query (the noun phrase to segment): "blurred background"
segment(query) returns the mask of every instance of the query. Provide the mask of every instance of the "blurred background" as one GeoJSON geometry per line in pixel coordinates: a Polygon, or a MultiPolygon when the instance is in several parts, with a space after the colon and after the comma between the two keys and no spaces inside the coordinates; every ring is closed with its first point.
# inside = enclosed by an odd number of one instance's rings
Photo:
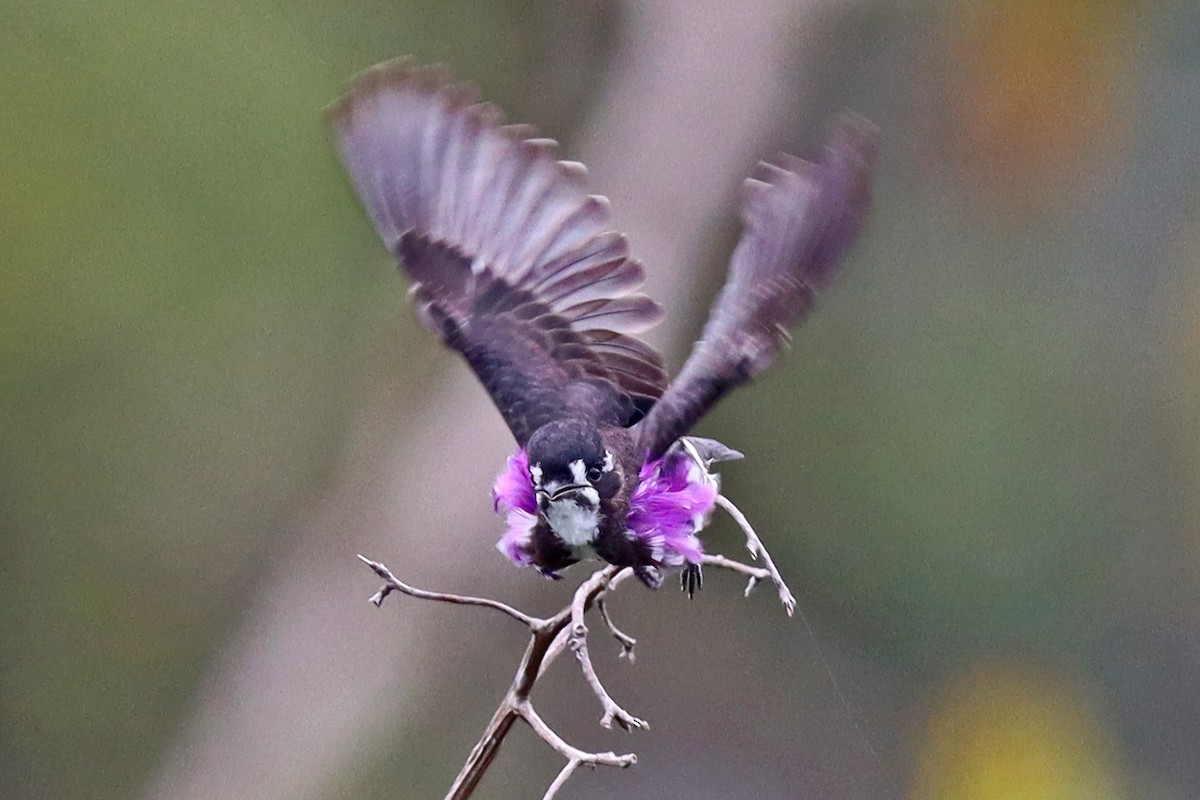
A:
{"type": "MultiPolygon", "coordinates": [[[[513,445],[467,369],[421,330],[330,149],[319,112],[358,70],[401,53],[450,64],[517,120],[533,122],[588,165],[671,315],[653,338],[676,368],[699,329],[737,235],[736,188],[756,159],[781,150],[812,155],[827,115],[845,107],[867,115],[884,131],[875,206],[867,234],[778,369],[722,406],[699,430],[750,454],[725,470],[726,490],[757,525],[796,592],[808,622],[786,618],[768,587],[744,601],[739,578],[714,573],[696,601],[627,584],[612,600],[618,623],[640,638],[635,666],[597,633],[592,655],[614,698],[653,724],[649,733],[608,732],[573,663],[559,663],[536,695],[542,714],[578,747],[640,754],[636,768],[577,773],[562,797],[977,798],[1200,798],[1200,10],[1193,0],[940,0],[468,2],[209,0],[189,4],[2,0],[0,21],[0,797],[9,798],[440,798],[507,687],[525,641],[521,629],[484,612],[397,599],[379,612],[365,603],[378,581],[353,556],[363,551],[420,586],[501,597],[535,614],[555,611],[572,589],[512,568],[492,547],[503,526],[490,512],[489,484],[513,445]]],[[[518,727],[478,792],[480,798],[540,797],[562,762],[518,727]]],[[[741,555],[737,529],[720,518],[706,534],[711,549],[741,555]]]]}

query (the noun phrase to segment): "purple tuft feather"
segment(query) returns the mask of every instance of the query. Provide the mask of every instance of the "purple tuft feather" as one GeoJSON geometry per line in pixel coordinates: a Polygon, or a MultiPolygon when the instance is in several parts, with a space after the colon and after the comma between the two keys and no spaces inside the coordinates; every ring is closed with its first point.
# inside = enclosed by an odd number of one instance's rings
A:
{"type": "MultiPolygon", "coordinates": [[[[639,483],[631,497],[627,523],[630,533],[647,545],[661,566],[672,567],[701,562],[704,551],[697,534],[705,527],[714,507],[718,491],[718,479],[684,449],[674,449],[663,457],[646,463],[639,472],[639,483]]],[[[507,528],[496,548],[521,567],[532,563],[531,537],[536,520],[536,503],[525,450],[520,450],[508,459],[506,470],[498,476],[493,487],[494,510],[506,516],[507,528]]]]}
{"type": "Polygon", "coordinates": [[[676,449],[661,458],[646,463],[639,473],[639,484],[633,492],[627,522],[630,532],[649,546],[657,559],[665,566],[681,566],[684,562],[699,563],[705,551],[697,535],[706,525],[715,503],[718,492],[717,480],[685,451],[676,449]]]}
{"type": "Polygon", "coordinates": [[[521,510],[531,515],[536,512],[536,500],[530,473],[527,453],[522,449],[508,458],[505,471],[498,475],[493,488],[494,511],[501,512],[507,510],[521,510]]]}
{"type": "Polygon", "coordinates": [[[505,515],[508,528],[497,544],[497,549],[519,566],[527,566],[532,563],[533,555],[531,548],[532,531],[536,521],[536,501],[529,469],[527,453],[522,449],[508,459],[505,471],[498,476],[493,487],[494,510],[505,515]]]}

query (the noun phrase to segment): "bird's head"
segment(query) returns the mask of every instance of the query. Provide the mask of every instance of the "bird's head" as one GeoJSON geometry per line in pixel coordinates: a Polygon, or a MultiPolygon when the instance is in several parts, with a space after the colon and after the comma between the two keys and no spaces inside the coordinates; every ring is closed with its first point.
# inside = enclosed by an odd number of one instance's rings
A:
{"type": "Polygon", "coordinates": [[[530,476],[536,497],[539,513],[553,523],[568,516],[568,512],[576,516],[581,512],[594,515],[598,511],[601,500],[611,497],[619,490],[621,479],[615,467],[613,454],[605,449],[599,430],[587,419],[572,418],[548,423],[536,431],[527,443],[530,476]]]}

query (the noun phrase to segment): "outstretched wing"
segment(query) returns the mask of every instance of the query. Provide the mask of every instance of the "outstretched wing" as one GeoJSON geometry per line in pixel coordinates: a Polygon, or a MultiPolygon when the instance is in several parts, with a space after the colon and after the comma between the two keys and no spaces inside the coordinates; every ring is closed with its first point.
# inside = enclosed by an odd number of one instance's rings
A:
{"type": "Polygon", "coordinates": [[[374,67],[358,78],[328,113],[336,140],[352,181],[383,242],[412,280],[411,293],[423,323],[470,363],[522,447],[537,427],[567,414],[585,414],[597,420],[627,426],[639,421],[662,393],[666,382],[660,355],[635,336],[661,319],[661,307],[635,290],[644,282],[644,270],[629,254],[626,239],[609,228],[607,199],[585,192],[583,165],[554,159],[554,141],[536,138],[528,126],[500,126],[501,113],[492,105],[478,103],[473,86],[451,84],[445,69],[420,67],[403,58],[374,67]]]}
{"type": "Polygon", "coordinates": [[[788,327],[798,322],[811,307],[817,292],[825,286],[844,251],[854,242],[869,205],[876,136],[875,128],[860,118],[838,118],[819,164],[784,155],[779,165],[761,164],[762,178],[746,180],[742,213],[745,230],[733,255],[726,284],[714,304],[709,321],[680,373],[638,427],[638,447],[655,459],[688,430],[727,392],[745,383],[768,367],[788,339],[788,327]]]}

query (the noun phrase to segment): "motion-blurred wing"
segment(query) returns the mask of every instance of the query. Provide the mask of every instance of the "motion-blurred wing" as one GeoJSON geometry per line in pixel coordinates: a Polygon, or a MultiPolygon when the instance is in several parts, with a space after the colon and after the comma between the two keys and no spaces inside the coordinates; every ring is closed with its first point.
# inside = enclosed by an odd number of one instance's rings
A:
{"type": "Polygon", "coordinates": [[[844,251],[853,243],[868,209],[875,152],[876,131],[867,121],[855,118],[840,118],[832,131],[819,164],[784,155],[780,165],[760,164],[761,177],[746,180],[742,213],[745,229],[732,258],[727,282],[715,302],[708,324],[680,373],[638,427],[639,448],[656,458],[695,424],[723,395],[767,369],[788,339],[788,327],[798,322],[811,307],[817,292],[825,286],[844,251]]]}
{"type": "Polygon", "coordinates": [[[424,325],[464,356],[490,394],[521,446],[540,425],[569,413],[583,413],[610,424],[631,425],[640,419],[663,392],[665,377],[659,355],[635,335],[661,319],[661,307],[636,290],[644,281],[643,267],[629,256],[626,238],[609,229],[607,200],[585,192],[583,165],[554,159],[554,141],[536,138],[529,127],[500,125],[500,111],[477,101],[474,87],[450,84],[447,72],[397,59],[366,71],[328,113],[349,176],[385,245],[412,280],[411,293],[424,325]]]}

